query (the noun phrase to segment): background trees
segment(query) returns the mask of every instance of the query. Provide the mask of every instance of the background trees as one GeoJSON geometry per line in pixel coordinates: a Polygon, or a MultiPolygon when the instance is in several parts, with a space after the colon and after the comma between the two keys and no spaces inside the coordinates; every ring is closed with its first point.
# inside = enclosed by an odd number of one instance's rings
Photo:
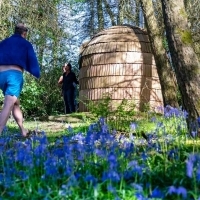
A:
{"type": "Polygon", "coordinates": [[[200,14],[200,6],[197,0],[166,1],[162,0],[65,0],[0,0],[0,32],[1,30],[0,40],[11,35],[16,22],[23,22],[27,24],[30,29],[28,38],[33,44],[37,52],[42,72],[41,80],[35,80],[26,73],[26,84],[21,97],[22,105],[27,115],[44,115],[62,111],[63,107],[62,99],[57,84],[57,80],[62,72],[60,67],[66,62],[71,62],[74,67],[74,70],[78,72],[78,58],[79,48],[84,41],[86,41],[99,31],[112,25],[129,24],[146,28],[152,42],[152,48],[156,61],[163,91],[163,96],[166,104],[177,105],[177,90],[176,79],[170,81],[176,72],[177,83],[182,96],[181,99],[184,107],[193,114],[194,118],[199,115],[198,100],[199,99],[198,84],[199,63],[200,57],[200,14]],[[177,29],[179,29],[179,43],[178,47],[190,49],[187,53],[178,56],[173,46],[177,41],[171,40],[177,37],[177,32],[173,32],[169,27],[169,18],[171,23],[176,23],[177,29]],[[169,6],[173,3],[179,2],[179,7],[175,7],[180,11],[179,19],[168,17],[176,13],[175,8],[169,6]],[[180,34],[182,29],[184,33],[184,40],[180,39],[180,34]],[[188,64],[188,59],[193,62],[188,64]],[[172,62],[169,62],[171,55],[172,62]],[[191,98],[192,94],[196,95],[191,98]],[[183,86],[187,83],[188,86],[183,86]]]}

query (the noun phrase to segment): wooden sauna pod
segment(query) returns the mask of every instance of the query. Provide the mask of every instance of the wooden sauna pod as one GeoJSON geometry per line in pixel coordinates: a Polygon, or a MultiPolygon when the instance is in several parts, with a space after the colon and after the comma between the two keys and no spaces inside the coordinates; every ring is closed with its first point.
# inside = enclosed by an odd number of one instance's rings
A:
{"type": "Polygon", "coordinates": [[[149,104],[150,108],[155,110],[158,107],[163,106],[163,102],[161,88],[153,55],[152,55],[149,41],[147,33],[142,29],[128,25],[124,25],[120,26],[114,26],[104,30],[95,35],[90,41],[82,45],[80,52],[79,66],[80,66],[79,82],[80,86],[79,91],[79,96],[80,100],[79,105],[79,111],[82,112],[88,111],[88,107],[84,104],[91,100],[97,102],[103,97],[103,94],[107,93],[111,94],[112,103],[113,107],[117,106],[121,103],[123,99],[134,101],[138,109],[142,110],[145,105],[149,104]]]}

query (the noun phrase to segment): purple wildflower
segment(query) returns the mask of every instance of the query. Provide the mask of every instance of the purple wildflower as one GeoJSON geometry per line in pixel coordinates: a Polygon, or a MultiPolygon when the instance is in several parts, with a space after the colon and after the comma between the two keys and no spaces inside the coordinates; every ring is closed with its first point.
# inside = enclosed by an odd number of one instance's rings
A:
{"type": "Polygon", "coordinates": [[[168,190],[168,194],[172,195],[173,194],[181,195],[184,199],[187,198],[187,190],[183,187],[181,186],[177,188],[174,186],[170,186],[168,190]]]}
{"type": "Polygon", "coordinates": [[[152,122],[156,122],[156,117],[152,117],[150,121],[152,122]]]}
{"type": "Polygon", "coordinates": [[[120,181],[120,177],[118,173],[116,171],[110,170],[112,171],[105,171],[103,174],[103,178],[102,176],[103,181],[109,180],[115,182],[116,182],[120,181]]]}
{"type": "Polygon", "coordinates": [[[164,196],[163,192],[157,187],[152,191],[151,198],[161,198],[161,200],[164,196]]]}
{"type": "Polygon", "coordinates": [[[115,193],[116,192],[116,188],[115,187],[114,188],[112,184],[108,184],[107,186],[107,190],[112,193],[115,193]]]}
{"type": "Polygon", "coordinates": [[[85,176],[84,180],[87,182],[91,182],[93,185],[97,183],[97,177],[96,179],[93,175],[89,174],[85,176]]]}
{"type": "Polygon", "coordinates": [[[170,186],[168,190],[168,194],[170,194],[170,195],[174,193],[176,193],[176,188],[174,186],[170,186]]]}
{"type": "Polygon", "coordinates": [[[187,176],[191,178],[192,178],[193,174],[193,164],[195,160],[195,155],[193,154],[191,154],[186,162],[187,176]]]}
{"type": "Polygon", "coordinates": [[[181,186],[177,188],[177,193],[178,195],[182,195],[183,198],[187,198],[187,190],[183,187],[181,186]]]}
{"type": "Polygon", "coordinates": [[[139,192],[143,192],[143,187],[140,185],[135,183],[131,183],[131,185],[135,190],[139,192]]]}
{"type": "Polygon", "coordinates": [[[113,152],[111,152],[108,156],[108,161],[110,165],[110,169],[112,169],[116,167],[117,165],[117,158],[113,152]]]}
{"type": "Polygon", "coordinates": [[[138,200],[147,200],[149,199],[145,198],[143,194],[139,192],[137,192],[136,191],[135,196],[137,199],[138,200]]]}
{"type": "Polygon", "coordinates": [[[137,125],[136,123],[132,122],[130,125],[130,129],[133,131],[136,131],[137,125]]]}

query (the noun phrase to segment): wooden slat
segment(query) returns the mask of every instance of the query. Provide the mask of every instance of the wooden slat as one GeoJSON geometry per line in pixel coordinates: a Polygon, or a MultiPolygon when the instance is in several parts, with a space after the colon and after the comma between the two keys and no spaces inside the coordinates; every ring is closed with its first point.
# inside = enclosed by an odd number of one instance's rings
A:
{"type": "Polygon", "coordinates": [[[82,58],[82,67],[84,67],[94,65],[110,64],[121,63],[123,64],[128,63],[132,64],[141,63],[149,65],[155,65],[155,61],[153,55],[150,53],[132,52],[111,52],[109,53],[100,53],[87,56],[82,58]]]}
{"type": "Polygon", "coordinates": [[[79,79],[86,78],[94,77],[107,76],[124,76],[129,75],[138,76],[153,77],[158,79],[158,76],[156,67],[154,66],[142,64],[108,64],[106,65],[96,65],[87,67],[83,67],[80,69],[79,78],[79,79]]]}
{"type": "Polygon", "coordinates": [[[128,99],[140,99],[144,97],[149,99],[152,100],[158,101],[162,101],[162,96],[160,92],[160,90],[152,91],[148,89],[136,88],[113,88],[109,87],[111,88],[100,88],[92,89],[80,90],[79,94],[79,98],[83,99],[82,100],[86,99],[95,100],[102,99],[104,94],[106,93],[110,93],[113,100],[128,99]],[[147,96],[148,95],[150,96],[147,96]]]}
{"type": "Polygon", "coordinates": [[[106,76],[102,77],[97,77],[83,78],[79,80],[80,84],[80,90],[99,88],[120,87],[118,88],[130,88],[139,87],[151,89],[161,89],[160,84],[158,79],[153,79],[152,77],[138,76],[106,76]]]}

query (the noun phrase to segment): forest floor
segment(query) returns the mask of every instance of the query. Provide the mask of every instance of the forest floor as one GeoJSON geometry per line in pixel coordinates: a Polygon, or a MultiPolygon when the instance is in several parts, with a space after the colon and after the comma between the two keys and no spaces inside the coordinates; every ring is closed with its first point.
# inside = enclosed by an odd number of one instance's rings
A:
{"type": "MultiPolygon", "coordinates": [[[[61,132],[65,132],[69,126],[73,128],[78,130],[80,129],[81,131],[81,127],[86,127],[90,125],[94,120],[94,118],[91,114],[87,113],[73,113],[75,114],[61,115],[53,116],[39,117],[27,119],[27,121],[25,118],[24,124],[25,128],[29,129],[30,130],[35,130],[44,131],[47,135],[49,134],[61,132]]],[[[18,131],[18,127],[13,118],[10,118],[8,124],[7,123],[8,127],[12,132],[14,131],[18,131]]]]}

